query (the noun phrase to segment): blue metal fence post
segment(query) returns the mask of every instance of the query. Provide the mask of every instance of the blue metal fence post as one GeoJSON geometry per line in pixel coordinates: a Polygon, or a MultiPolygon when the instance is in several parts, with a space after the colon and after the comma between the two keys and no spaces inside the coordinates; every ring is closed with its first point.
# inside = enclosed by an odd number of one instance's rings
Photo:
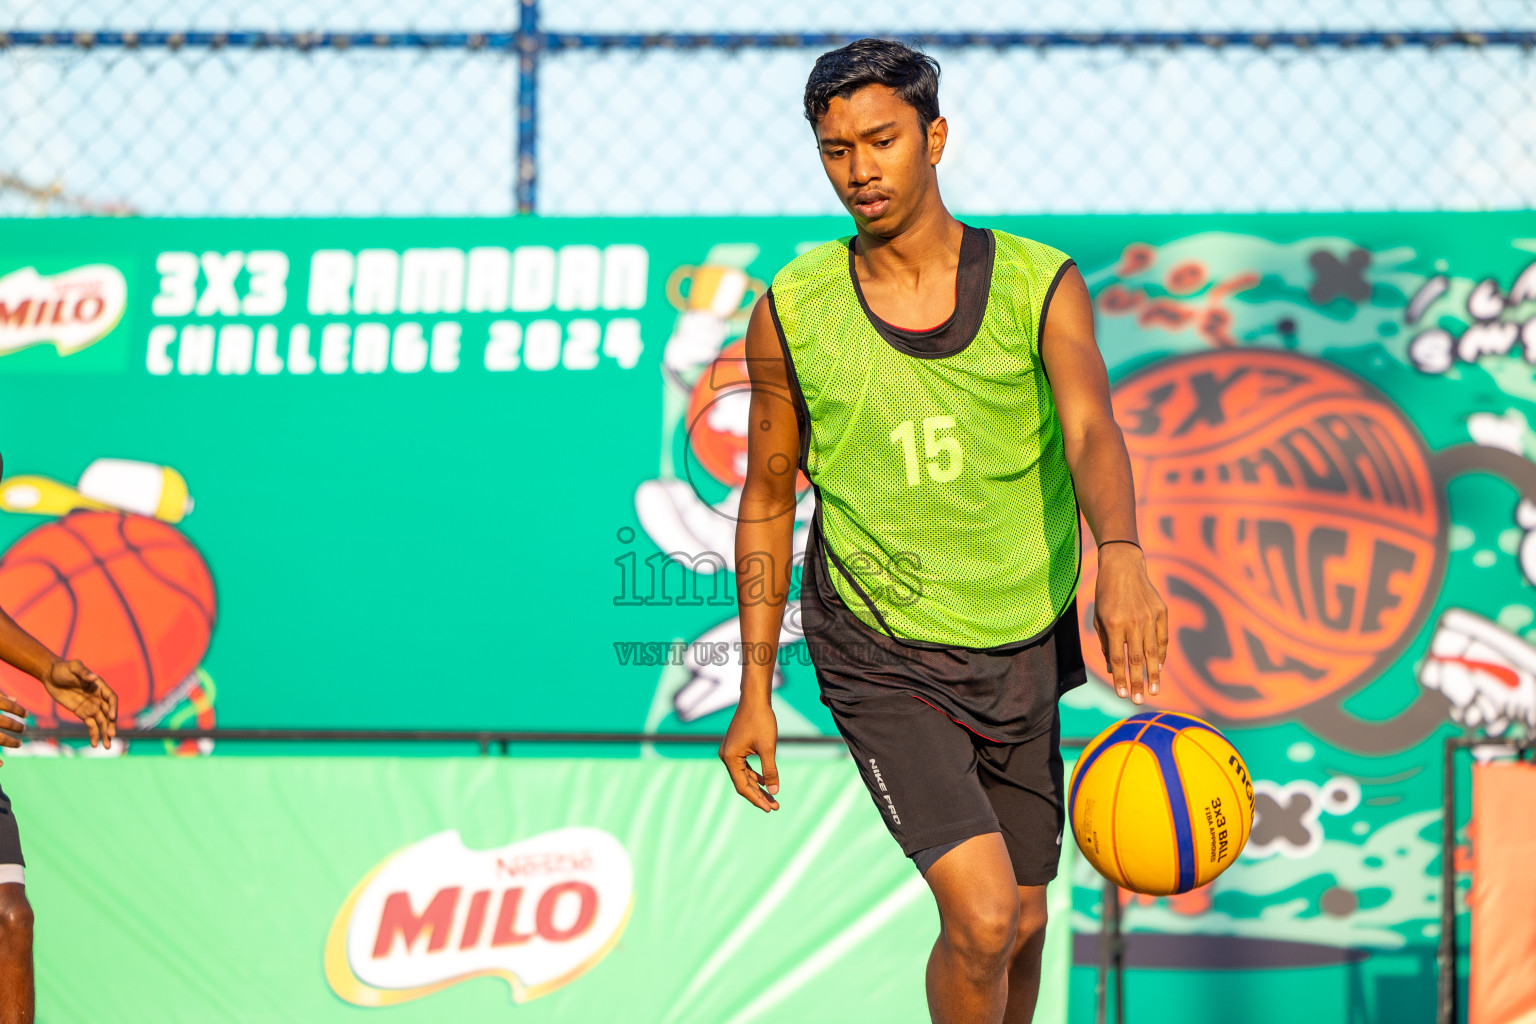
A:
{"type": "Polygon", "coordinates": [[[538,0],[520,0],[520,18],[516,44],[518,52],[518,115],[516,161],[516,197],[518,213],[526,214],[535,212],[537,179],[537,88],[538,66],[543,46],[539,25],[538,0]]]}

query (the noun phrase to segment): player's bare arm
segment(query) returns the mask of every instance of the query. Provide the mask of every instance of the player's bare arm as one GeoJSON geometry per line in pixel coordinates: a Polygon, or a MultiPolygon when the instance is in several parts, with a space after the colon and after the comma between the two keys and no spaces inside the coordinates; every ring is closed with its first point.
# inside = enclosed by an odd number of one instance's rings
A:
{"type": "MultiPolygon", "coordinates": [[[[7,613],[0,609],[0,659],[40,680],[52,698],[86,725],[92,746],[101,744],[109,748],[116,731],[117,695],[105,682],[78,660],[64,661],[20,627],[7,613]]],[[[23,723],[14,719],[0,717],[0,746],[19,747],[23,723]]],[[[6,696],[0,695],[0,709],[23,718],[27,715],[21,705],[6,696]]]]}
{"type": "Polygon", "coordinates": [[[766,298],[757,303],[750,320],[745,341],[751,387],[748,462],[740,503],[735,548],[740,626],[743,645],[741,697],[719,753],[739,794],[764,811],[777,810],[778,777],[775,760],[777,729],[771,702],[773,665],[791,579],[797,467],[800,439],[782,351],[766,298]],[[747,759],[756,754],[762,771],[754,771],[747,759]]]}
{"type": "Polygon", "coordinates": [[[1131,467],[1123,436],[1113,417],[1107,372],[1094,338],[1091,298],[1081,274],[1073,266],[1064,273],[1051,300],[1041,338],[1041,354],[1052,387],[1063,432],[1066,456],[1080,508],[1099,546],[1099,568],[1095,598],[1095,625],[1118,694],[1139,704],[1158,691],[1160,670],[1166,655],[1168,640],[1167,607],[1149,579],[1139,541],[1131,467]]]}

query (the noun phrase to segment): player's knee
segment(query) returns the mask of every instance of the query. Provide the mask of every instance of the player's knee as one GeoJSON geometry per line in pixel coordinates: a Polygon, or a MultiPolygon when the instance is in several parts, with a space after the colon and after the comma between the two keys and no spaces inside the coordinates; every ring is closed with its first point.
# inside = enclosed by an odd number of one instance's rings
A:
{"type": "Polygon", "coordinates": [[[8,948],[30,947],[33,933],[33,910],[20,886],[0,886],[0,944],[8,948]]]}
{"type": "Polygon", "coordinates": [[[1048,919],[1047,909],[1044,900],[1021,900],[1014,953],[1015,957],[1026,950],[1037,949],[1042,945],[1048,919]]]}
{"type": "Polygon", "coordinates": [[[1007,962],[1013,953],[1019,917],[1017,904],[1001,900],[993,901],[978,901],[945,919],[945,933],[951,945],[968,966],[979,973],[992,973],[1007,962]]]}

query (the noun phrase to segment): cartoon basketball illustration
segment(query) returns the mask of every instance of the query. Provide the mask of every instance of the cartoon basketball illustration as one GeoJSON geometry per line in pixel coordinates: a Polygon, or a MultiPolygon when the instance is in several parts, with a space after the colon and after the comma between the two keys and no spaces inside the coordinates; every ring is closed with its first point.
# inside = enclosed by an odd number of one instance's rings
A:
{"type": "Polygon", "coordinates": [[[691,450],[705,470],[716,479],[733,487],[740,486],[745,478],[747,451],[747,433],[750,403],[750,384],[745,357],[745,340],[740,340],[726,347],[701,377],[692,391],[686,419],[691,450]]]}
{"type": "MultiPolygon", "coordinates": [[[[0,559],[0,600],[19,624],[65,658],[79,658],[110,682],[119,695],[121,723],[129,726],[142,710],[158,702],[198,667],[207,649],[216,617],[216,598],[211,574],[201,555],[180,531],[166,523],[140,515],[113,511],[76,511],[23,535],[0,559]]],[[[0,688],[18,698],[45,727],[59,723],[58,710],[37,680],[8,666],[0,666],[0,688]]]]}
{"type": "MultiPolygon", "coordinates": [[[[732,487],[739,487],[745,480],[751,395],[751,383],[746,362],[746,344],[744,339],[732,343],[723,350],[695,385],[691,395],[686,420],[691,451],[706,471],[714,478],[732,487]]],[[[797,474],[797,492],[809,488],[809,483],[802,474],[797,474]]]]}
{"type": "MultiPolygon", "coordinates": [[[[120,697],[119,720],[123,727],[214,727],[216,686],[202,664],[217,616],[216,592],[207,563],[188,537],[177,526],[195,506],[184,478],[172,467],[134,460],[103,458],[90,462],[74,485],[40,475],[15,475],[0,481],[0,512],[51,518],[18,538],[0,559],[0,606],[63,657],[81,659],[110,682],[120,697]]],[[[69,723],[34,679],[0,664],[0,688],[20,699],[43,727],[69,723]]],[[[165,741],[167,752],[184,756],[211,752],[212,740],[165,741]]]]}
{"type": "MultiPolygon", "coordinates": [[[[1471,446],[1432,454],[1411,422],[1370,384],[1333,364],[1291,352],[1247,349],[1210,352],[1161,360],[1123,380],[1114,391],[1114,409],[1132,460],[1142,539],[1151,578],[1168,603],[1172,635],[1157,706],[1247,725],[1299,716],[1325,735],[1340,734],[1348,747],[1374,743],[1337,709],[1337,700],[1373,679],[1417,636],[1441,587],[1447,548],[1446,477],[1478,468],[1498,472],[1531,493],[1536,487],[1530,462],[1471,446]]],[[[1086,558],[1080,609],[1085,653],[1101,678],[1108,677],[1092,622],[1096,559],[1086,558]]],[[[1399,735],[1389,746],[1444,719],[1443,708],[1425,706],[1404,713],[1415,721],[1375,727],[1399,735]]]]}

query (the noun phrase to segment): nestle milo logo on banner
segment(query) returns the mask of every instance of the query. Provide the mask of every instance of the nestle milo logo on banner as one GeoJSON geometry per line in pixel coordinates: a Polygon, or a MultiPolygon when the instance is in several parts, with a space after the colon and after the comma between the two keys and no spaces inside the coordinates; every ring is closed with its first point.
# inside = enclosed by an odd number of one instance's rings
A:
{"type": "Polygon", "coordinates": [[[325,972],[331,987],[342,999],[360,1006],[388,1006],[419,998],[475,976],[498,975],[509,981],[514,1002],[527,1002],[572,982],[600,961],[618,942],[633,906],[633,870],[626,848],[611,834],[596,828],[569,827],[489,850],[468,850],[455,830],[434,834],[389,856],[358,884],[335,917],[326,945],[325,972]]]}
{"type": "Polygon", "coordinates": [[[104,264],[90,264],[52,275],[41,275],[31,266],[0,276],[0,356],[39,344],[53,344],[61,356],[72,354],[99,341],[117,325],[125,310],[127,289],[123,274],[115,267],[104,264]]]}

